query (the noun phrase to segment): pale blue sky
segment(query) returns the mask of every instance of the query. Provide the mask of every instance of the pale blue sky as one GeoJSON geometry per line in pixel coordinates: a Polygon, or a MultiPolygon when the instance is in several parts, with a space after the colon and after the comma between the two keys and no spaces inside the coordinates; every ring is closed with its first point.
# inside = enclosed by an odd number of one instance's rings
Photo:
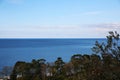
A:
{"type": "Polygon", "coordinates": [[[108,31],[115,30],[119,32],[120,34],[120,0],[0,0],[0,38],[90,38],[101,37],[105,37],[108,31]]]}

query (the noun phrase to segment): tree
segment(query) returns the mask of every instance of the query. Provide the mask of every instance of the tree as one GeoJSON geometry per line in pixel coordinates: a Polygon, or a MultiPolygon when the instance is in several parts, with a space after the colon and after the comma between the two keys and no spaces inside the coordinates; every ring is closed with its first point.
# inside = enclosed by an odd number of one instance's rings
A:
{"type": "Polygon", "coordinates": [[[84,66],[82,64],[83,60],[83,56],[79,54],[76,54],[71,57],[71,61],[74,67],[74,71],[75,75],[76,73],[81,71],[81,68],[84,66]]]}
{"type": "Polygon", "coordinates": [[[45,61],[47,60],[43,59],[39,59],[37,60],[33,59],[31,65],[31,69],[33,76],[34,74],[33,79],[35,80],[40,79],[45,80],[46,74],[46,66],[45,61]]]}
{"type": "Polygon", "coordinates": [[[63,80],[63,78],[65,73],[63,68],[65,63],[62,59],[61,57],[58,57],[56,61],[55,62],[55,67],[54,65],[55,69],[56,72],[55,73],[55,78],[58,80],[63,80]]]}
{"type": "Polygon", "coordinates": [[[17,80],[17,75],[21,74],[23,77],[24,73],[25,68],[24,70],[25,66],[26,63],[22,61],[20,61],[16,62],[16,63],[11,74],[11,79],[13,80],[17,80]]]}
{"type": "Polygon", "coordinates": [[[114,57],[119,60],[120,60],[120,47],[118,43],[119,39],[119,34],[115,31],[116,32],[110,31],[108,36],[107,37],[107,43],[106,45],[103,41],[103,43],[98,43],[100,42],[96,41],[95,46],[92,48],[93,52],[98,53],[100,53],[103,58],[109,55],[110,56],[114,57]]]}
{"type": "Polygon", "coordinates": [[[103,42],[104,43],[98,43],[100,42],[96,41],[95,46],[92,48],[93,52],[97,53],[98,54],[99,53],[101,55],[102,61],[101,60],[102,64],[102,70],[105,72],[101,73],[105,75],[100,76],[106,80],[116,80],[120,79],[120,77],[119,78],[118,73],[120,75],[120,67],[119,69],[120,63],[120,47],[118,43],[119,41],[119,34],[115,31],[116,32],[110,31],[108,36],[107,37],[107,43],[103,42]],[[116,70],[117,68],[117,72],[116,70]]]}

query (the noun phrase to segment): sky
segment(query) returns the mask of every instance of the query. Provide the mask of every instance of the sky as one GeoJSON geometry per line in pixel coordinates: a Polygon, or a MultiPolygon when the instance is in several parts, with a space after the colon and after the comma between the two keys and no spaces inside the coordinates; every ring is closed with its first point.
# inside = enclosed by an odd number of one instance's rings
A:
{"type": "Polygon", "coordinates": [[[102,38],[106,37],[107,34],[108,36],[108,31],[118,31],[116,32],[120,33],[120,0],[0,0],[0,38],[102,38]]]}

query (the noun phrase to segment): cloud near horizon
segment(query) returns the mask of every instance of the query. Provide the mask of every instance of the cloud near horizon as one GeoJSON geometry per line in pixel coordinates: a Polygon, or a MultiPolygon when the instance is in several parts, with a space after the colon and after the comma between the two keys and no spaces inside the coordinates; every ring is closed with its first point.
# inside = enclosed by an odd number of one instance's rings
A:
{"type": "Polygon", "coordinates": [[[77,26],[36,26],[32,27],[34,26],[18,27],[12,27],[7,29],[5,28],[0,29],[0,38],[102,38],[106,37],[106,36],[108,33],[108,31],[117,31],[120,35],[120,24],[118,23],[109,23],[105,24],[96,24],[90,25],[92,24],[87,25],[77,26]]]}

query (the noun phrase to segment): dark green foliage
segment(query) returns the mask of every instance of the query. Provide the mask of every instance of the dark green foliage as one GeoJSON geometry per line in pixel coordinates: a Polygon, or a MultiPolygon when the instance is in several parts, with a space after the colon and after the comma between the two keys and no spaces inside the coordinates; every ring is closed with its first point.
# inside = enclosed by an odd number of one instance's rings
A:
{"type": "Polygon", "coordinates": [[[120,51],[119,47],[120,47],[118,43],[119,41],[119,35],[116,31],[114,32],[110,31],[109,34],[109,36],[107,36],[107,43],[105,44],[106,43],[101,43],[101,44],[97,42],[96,41],[95,47],[92,48],[93,52],[98,53],[101,55],[102,61],[102,68],[101,68],[103,71],[103,73],[101,73],[105,75],[103,75],[104,79],[105,80],[119,80],[120,79],[119,75],[120,77],[120,67],[119,69],[120,63],[120,51]]]}
{"type": "Polygon", "coordinates": [[[25,62],[17,62],[15,65],[11,75],[11,80],[120,80],[120,53],[119,38],[119,34],[116,32],[109,32],[109,34],[111,35],[107,36],[107,42],[99,43],[100,42],[96,41],[95,45],[92,49],[95,54],[87,55],[89,54],[80,55],[82,54],[76,54],[72,56],[70,61],[66,63],[63,61],[61,57],[58,57],[56,61],[53,63],[45,63],[45,59],[41,59],[37,60],[33,59],[32,62],[29,63],[25,62]]]}

